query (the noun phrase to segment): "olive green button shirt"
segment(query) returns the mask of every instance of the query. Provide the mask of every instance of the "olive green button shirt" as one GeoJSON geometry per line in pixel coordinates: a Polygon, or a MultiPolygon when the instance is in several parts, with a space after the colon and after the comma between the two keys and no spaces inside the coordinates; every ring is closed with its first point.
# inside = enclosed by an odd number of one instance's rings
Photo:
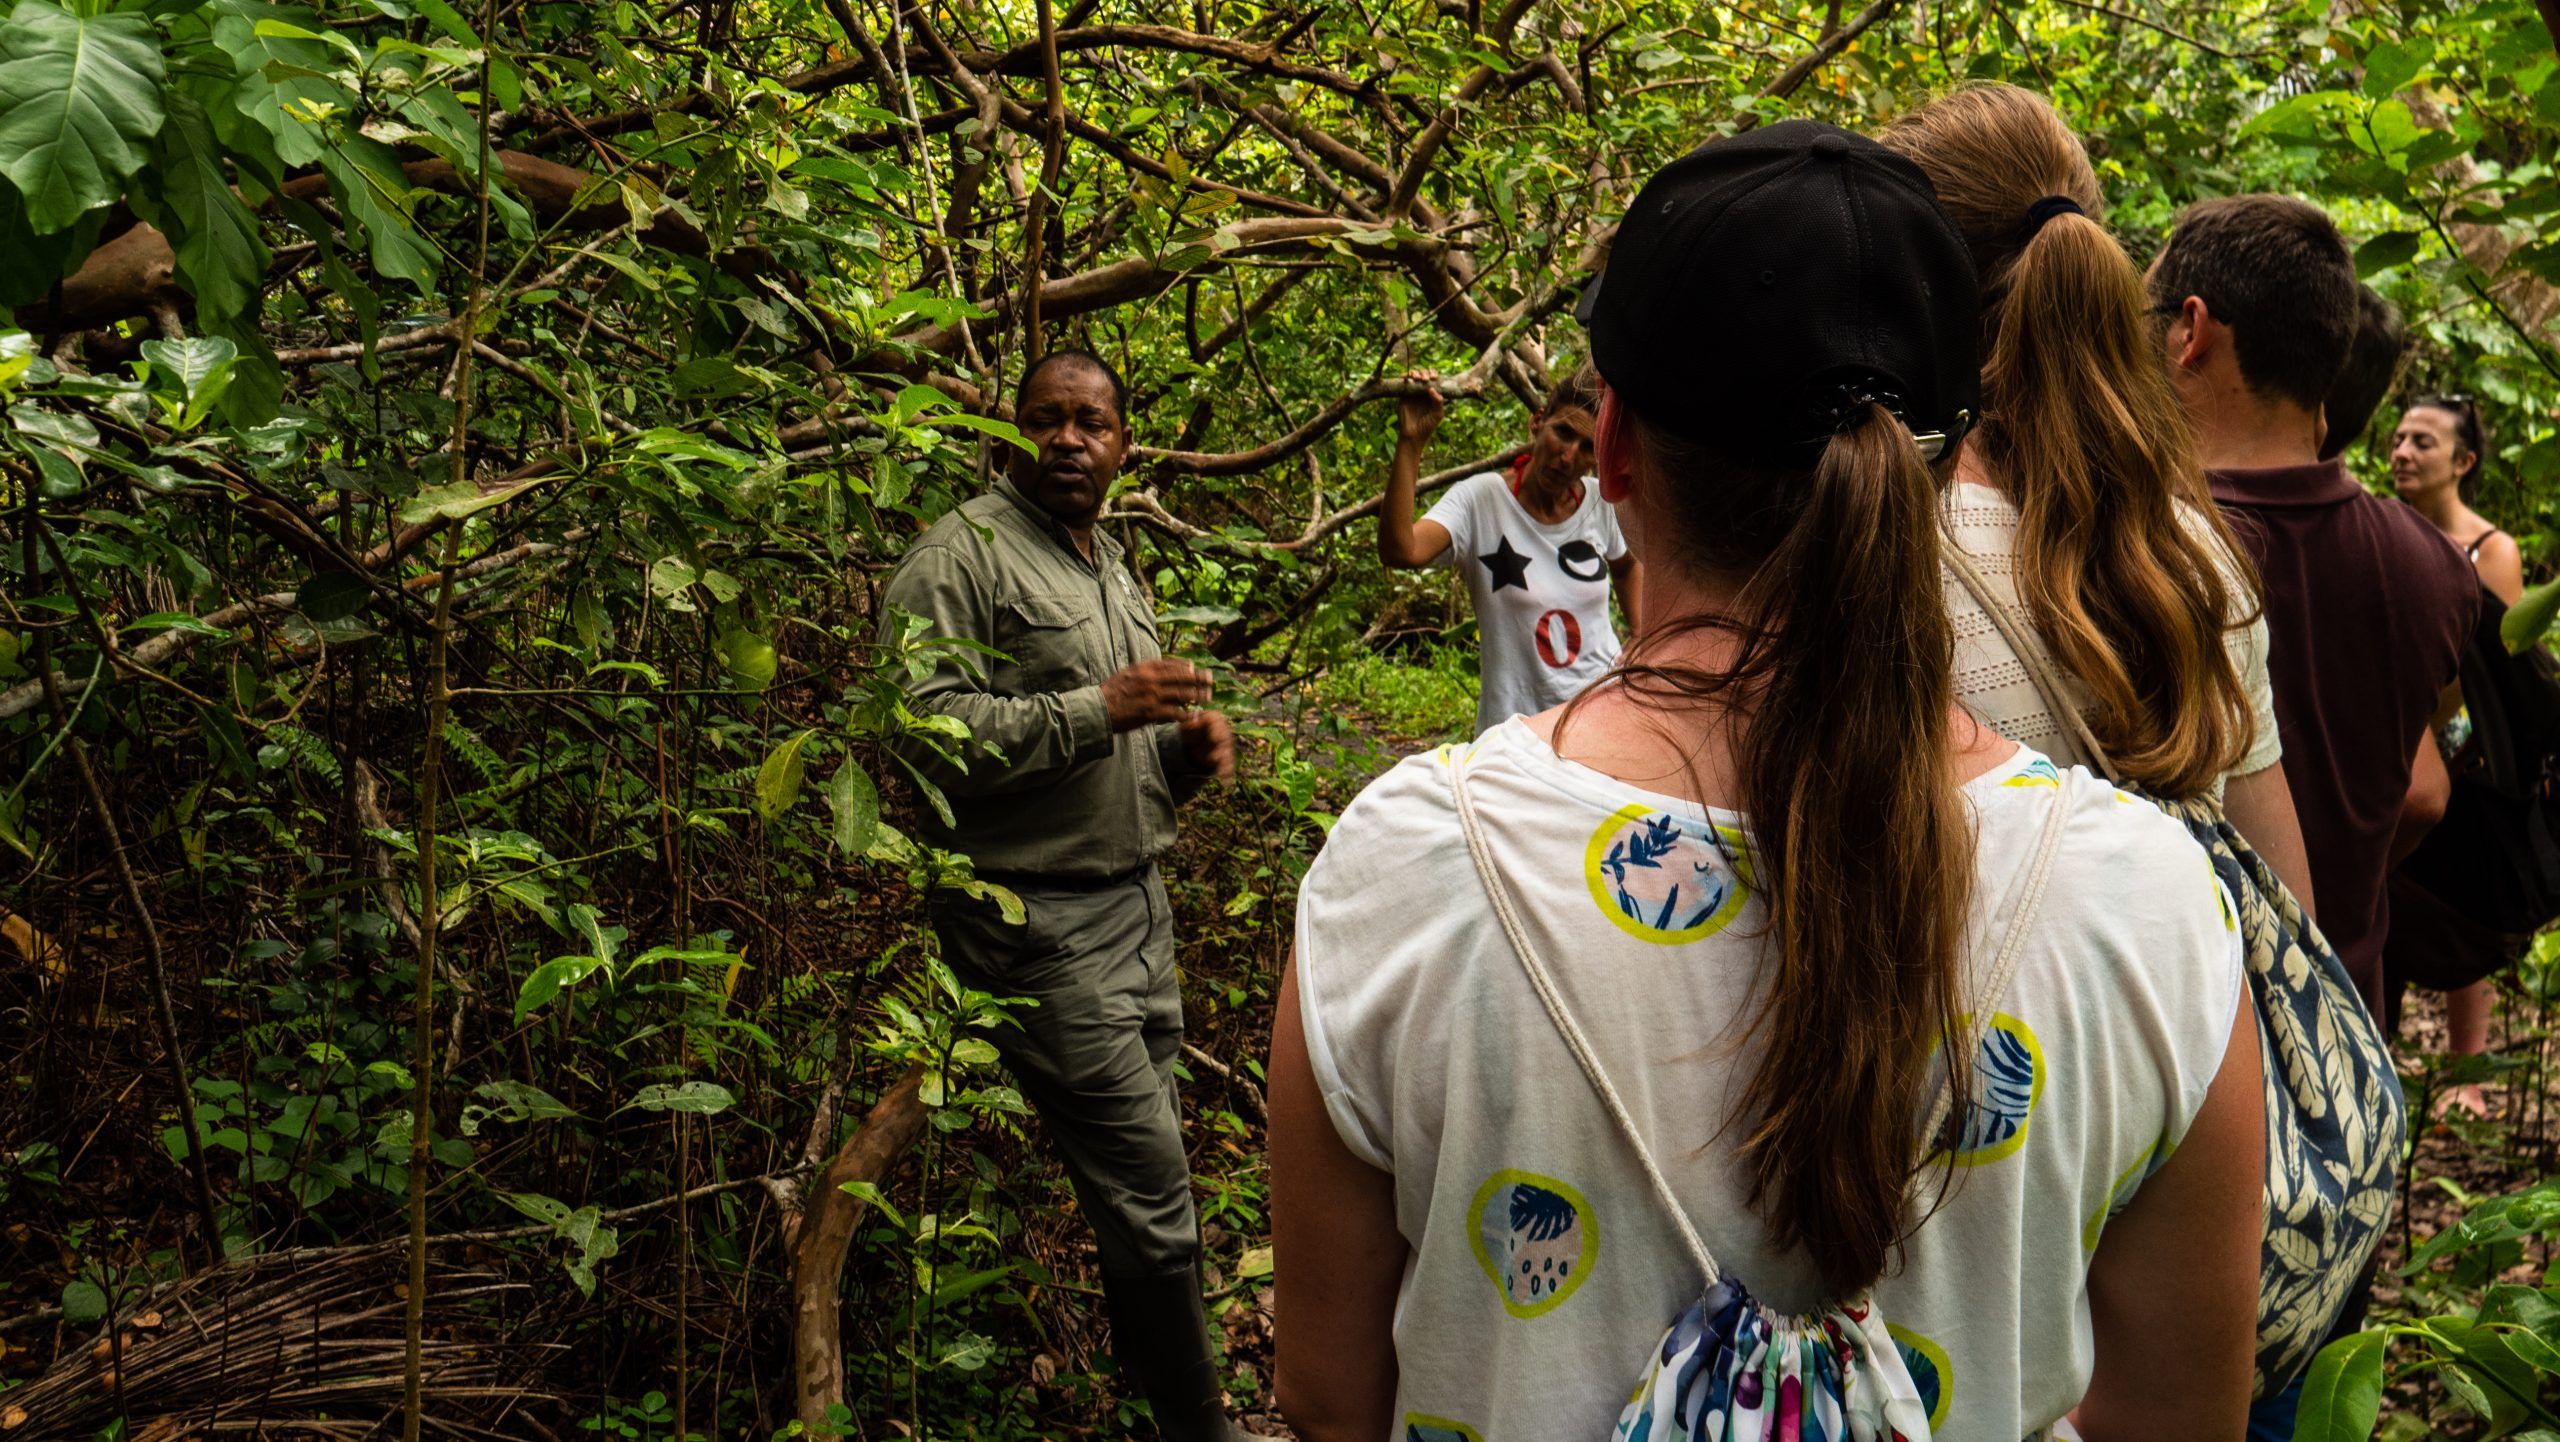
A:
{"type": "Polygon", "coordinates": [[[912,545],[884,588],[880,630],[888,636],[894,607],[929,620],[928,634],[977,641],[1003,654],[967,656],[982,676],[949,658],[909,690],[911,705],[965,722],[973,739],[956,745],[966,771],[911,738],[895,749],[946,792],[957,824],[946,829],[928,809],[920,824],[930,844],[970,855],[979,871],[1089,879],[1120,876],[1158,858],[1175,840],[1174,806],[1202,783],[1170,723],[1116,734],[1109,729],[1100,682],[1125,665],[1161,655],[1152,608],[1121,562],[1122,546],[1097,530],[1094,562],[1081,555],[1067,529],[1004,481],[935,523],[912,545]]]}

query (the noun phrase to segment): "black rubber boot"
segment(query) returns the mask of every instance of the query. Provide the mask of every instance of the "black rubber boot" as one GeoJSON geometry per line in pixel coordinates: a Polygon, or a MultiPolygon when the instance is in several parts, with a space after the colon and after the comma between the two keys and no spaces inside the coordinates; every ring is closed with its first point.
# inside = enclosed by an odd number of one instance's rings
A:
{"type": "Polygon", "coordinates": [[[1156,1276],[1103,1278],[1114,1352],[1127,1376],[1145,1393],[1160,1436],[1167,1442],[1244,1442],[1257,1436],[1234,1426],[1227,1416],[1199,1278],[1195,1268],[1156,1276]]]}

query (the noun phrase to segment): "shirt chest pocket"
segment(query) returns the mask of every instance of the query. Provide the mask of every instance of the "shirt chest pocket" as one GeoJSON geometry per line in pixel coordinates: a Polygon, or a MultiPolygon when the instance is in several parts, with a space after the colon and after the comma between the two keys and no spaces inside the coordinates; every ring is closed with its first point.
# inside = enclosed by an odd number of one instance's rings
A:
{"type": "Polygon", "coordinates": [[[1090,607],[1071,597],[1049,594],[1029,594],[1006,601],[1000,608],[997,648],[1012,658],[1028,689],[1035,692],[1069,688],[1098,682],[1098,623],[1090,607]]]}

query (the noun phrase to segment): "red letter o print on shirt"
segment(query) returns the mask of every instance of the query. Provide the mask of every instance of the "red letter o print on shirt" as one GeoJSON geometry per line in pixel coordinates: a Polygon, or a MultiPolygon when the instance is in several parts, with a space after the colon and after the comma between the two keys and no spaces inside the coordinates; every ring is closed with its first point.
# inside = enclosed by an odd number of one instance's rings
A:
{"type": "Polygon", "coordinates": [[[1542,661],[1551,668],[1561,669],[1572,664],[1578,657],[1582,642],[1578,621],[1570,611],[1556,608],[1545,613],[1537,621],[1534,630],[1537,651],[1542,661]]]}

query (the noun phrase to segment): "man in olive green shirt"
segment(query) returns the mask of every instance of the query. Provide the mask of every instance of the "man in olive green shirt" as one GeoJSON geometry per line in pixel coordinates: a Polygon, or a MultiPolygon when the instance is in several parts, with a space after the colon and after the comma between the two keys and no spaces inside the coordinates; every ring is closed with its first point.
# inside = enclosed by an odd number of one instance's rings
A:
{"type": "Polygon", "coordinates": [[[910,691],[912,705],[965,722],[972,736],[956,761],[917,741],[900,749],[951,801],[951,825],[929,814],[921,826],[931,844],[971,856],[978,876],[1016,892],[1026,920],[1009,926],[989,903],[937,892],[930,910],[945,961],[969,987],[1037,1002],[997,1035],[999,1051],[1060,1154],[1097,1242],[1117,1355],[1146,1392],[1161,1433],[1177,1442],[1241,1437],[1226,1417],[1197,1274],[1200,1244],[1172,1069],[1183,1033],[1168,902],[1154,863],[1175,839],[1174,805],[1233,769],[1234,737],[1226,717],[1208,709],[1210,677],[1191,662],[1161,657],[1156,622],[1115,541],[1095,526],[1127,450],[1124,385],[1107,364],[1084,351],[1057,351],[1026,371],[1016,401],[1016,425],[1036,451],[1014,455],[1007,479],[936,523],[910,549],[883,593],[883,631],[899,609],[927,619],[930,634],[974,640],[1001,654],[947,660],[910,691]]]}

